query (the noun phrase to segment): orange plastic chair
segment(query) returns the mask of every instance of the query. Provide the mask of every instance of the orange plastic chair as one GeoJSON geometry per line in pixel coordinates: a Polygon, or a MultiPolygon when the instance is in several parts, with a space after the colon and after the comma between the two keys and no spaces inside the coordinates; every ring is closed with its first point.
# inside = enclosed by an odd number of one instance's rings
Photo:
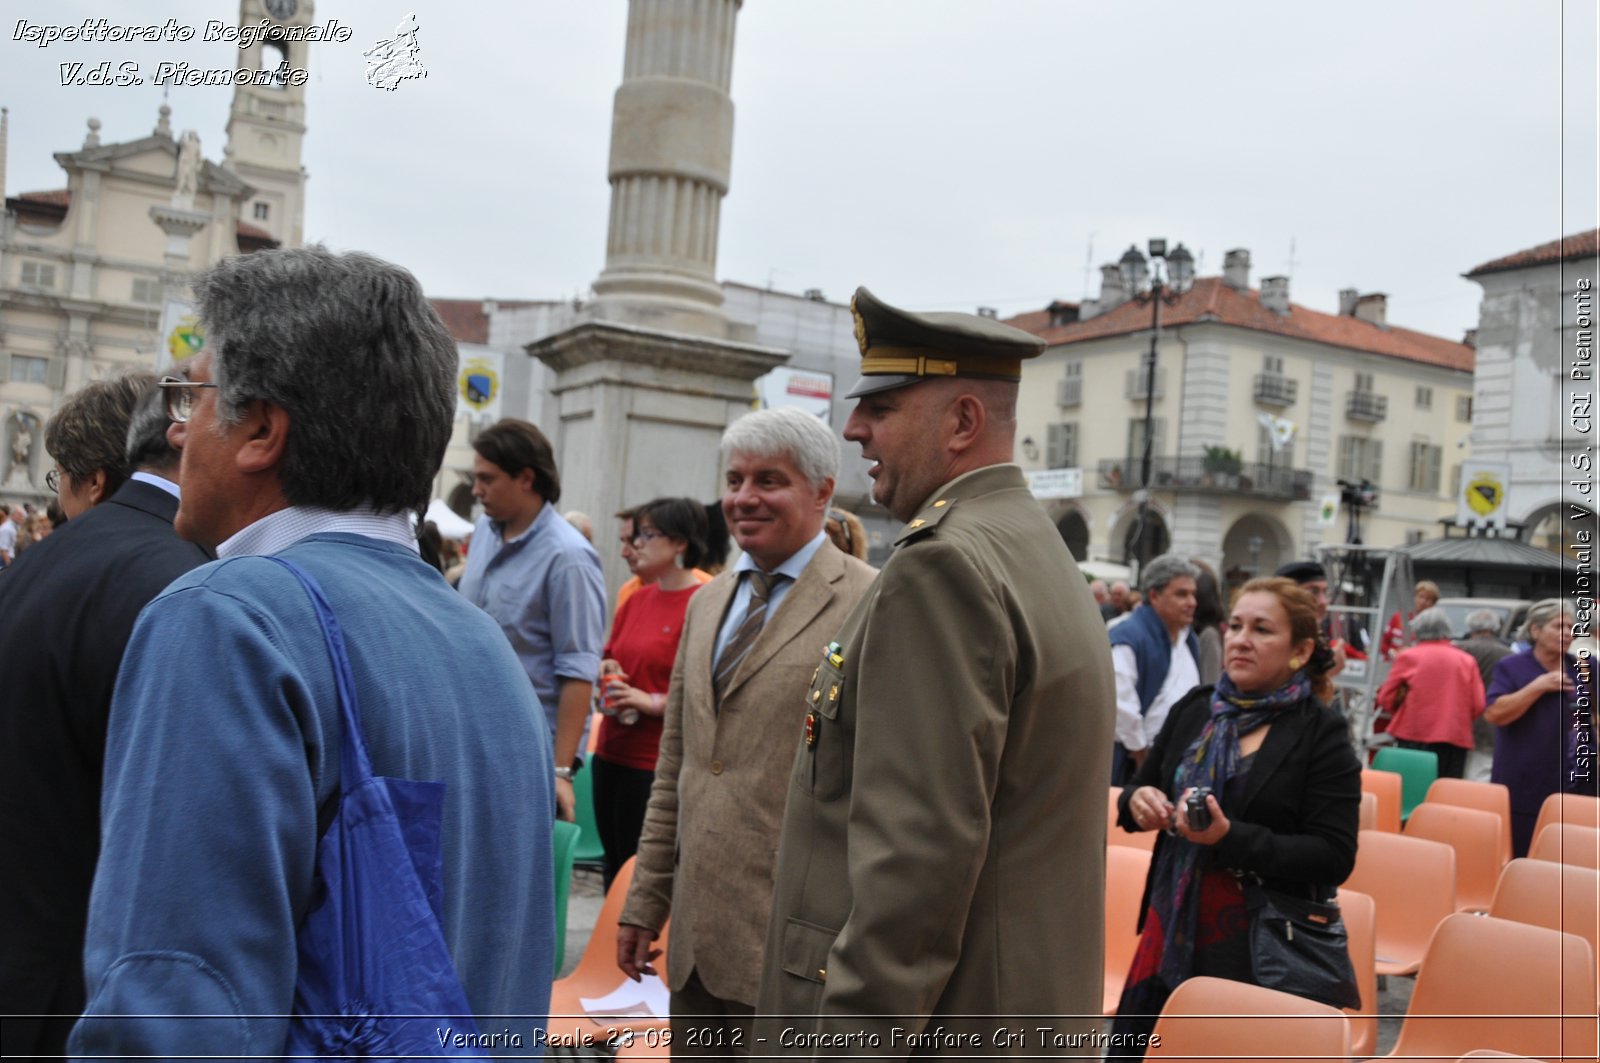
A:
{"type": "Polygon", "coordinates": [[[1471,1060],[1493,1058],[1529,1061],[1527,1063],[1545,1063],[1545,1061],[1536,1060],[1531,1057],[1512,1054],[1489,1049],[1480,1049],[1464,1054],[1457,1063],[1466,1063],[1471,1060]]]}
{"type": "MultiPolygon", "coordinates": [[[[1579,935],[1585,939],[1600,958],[1600,871],[1538,860],[1516,859],[1504,868],[1489,912],[1491,916],[1579,935]]],[[[1600,981],[1600,967],[1595,975],[1600,981]]]]}
{"type": "Polygon", "coordinates": [[[1359,815],[1359,829],[1364,830],[1377,829],[1379,802],[1377,795],[1370,791],[1362,791],[1359,815]]]}
{"type": "Polygon", "coordinates": [[[1137,928],[1141,902],[1151,860],[1151,855],[1143,850],[1122,846],[1108,847],[1106,858],[1104,978],[1103,1015],[1114,1015],[1139,941],[1137,928]]]}
{"type": "Polygon", "coordinates": [[[1558,822],[1600,829],[1600,798],[1571,794],[1552,794],[1542,803],[1532,835],[1535,839],[1546,825],[1558,822]]]}
{"type": "Polygon", "coordinates": [[[1389,1058],[1437,1057],[1451,1061],[1477,1049],[1488,1048],[1548,1059],[1594,1059],[1596,1050],[1595,960],[1589,945],[1580,937],[1530,925],[1462,913],[1450,916],[1438,927],[1420,972],[1399,1035],[1389,1058]]]}
{"type": "Polygon", "coordinates": [[[1378,975],[1409,975],[1418,971],[1435,927],[1455,911],[1455,853],[1451,847],[1439,842],[1380,831],[1360,831],[1355,868],[1343,887],[1373,897],[1377,911],[1375,968],[1378,975]]]}
{"type": "Polygon", "coordinates": [[[1502,822],[1500,863],[1502,867],[1512,859],[1512,838],[1509,790],[1504,784],[1480,782],[1450,778],[1440,778],[1431,785],[1425,798],[1425,803],[1439,803],[1476,809],[1498,815],[1502,822]]]}
{"type": "Polygon", "coordinates": [[[1552,822],[1537,833],[1528,853],[1530,859],[1555,862],[1592,869],[1600,869],[1600,830],[1564,822],[1552,822]]]}
{"type": "MultiPolygon", "coordinates": [[[[549,1028],[552,1037],[570,1037],[575,1031],[599,1039],[610,1029],[630,1029],[637,1033],[653,1028],[665,1029],[669,1019],[633,1016],[596,1018],[586,1013],[580,999],[601,997],[615,990],[626,978],[616,964],[616,941],[618,920],[634,874],[635,858],[630,858],[619,871],[607,893],[592,933],[577,966],[570,975],[553,983],[551,996],[549,1028]]],[[[665,971],[668,927],[664,926],[656,943],[663,953],[654,963],[658,971],[665,971]]]]}
{"type": "Polygon", "coordinates": [[[1157,1021],[1146,1059],[1216,1062],[1220,1059],[1248,1059],[1253,1063],[1304,1063],[1309,1060],[1350,1060],[1350,1023],[1343,1011],[1293,995],[1242,982],[1202,976],[1183,981],[1170,996],[1157,1021]]]}
{"type": "Polygon", "coordinates": [[[1351,1022],[1352,1052],[1357,1057],[1371,1056],[1377,1047],[1379,1002],[1375,959],[1376,951],[1376,905],[1372,898],[1365,894],[1341,888],[1336,894],[1346,928],[1350,956],[1360,990],[1361,1002],[1358,1009],[1344,1009],[1351,1022]]]}
{"type": "Polygon", "coordinates": [[[1118,801],[1123,790],[1119,787],[1110,787],[1107,827],[1107,847],[1126,847],[1148,852],[1152,852],[1158,832],[1153,830],[1130,833],[1123,830],[1117,825],[1118,811],[1118,801]]]}
{"type": "Polygon", "coordinates": [[[1378,800],[1377,830],[1398,834],[1401,826],[1401,812],[1403,779],[1397,773],[1370,769],[1362,769],[1362,791],[1375,794],[1378,800]]]}
{"type": "Polygon", "coordinates": [[[1501,857],[1503,820],[1496,814],[1471,808],[1425,802],[1414,809],[1405,827],[1405,836],[1428,839],[1450,845],[1455,851],[1456,861],[1455,898],[1457,911],[1486,912],[1492,901],[1503,864],[1501,857]]]}

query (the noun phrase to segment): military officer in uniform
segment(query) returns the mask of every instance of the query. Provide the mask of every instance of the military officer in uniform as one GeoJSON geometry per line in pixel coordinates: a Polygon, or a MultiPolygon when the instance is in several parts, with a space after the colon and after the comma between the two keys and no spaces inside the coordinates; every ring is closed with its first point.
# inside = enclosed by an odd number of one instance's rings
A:
{"type": "Polygon", "coordinates": [[[983,317],[952,313],[912,313],[889,306],[862,287],[851,301],[864,374],[849,396],[860,399],[843,432],[872,463],[873,498],[904,523],[887,565],[819,659],[805,698],[806,716],[790,782],[758,1008],[757,1051],[818,1056],[938,1054],[1097,1055],[1098,1020],[1062,1018],[1059,1041],[1034,1032],[1051,1022],[1008,1016],[1097,1016],[1101,1008],[1105,807],[1115,699],[1109,646],[1087,583],[1012,459],[1021,360],[1041,353],[1043,340],[983,317]]]}

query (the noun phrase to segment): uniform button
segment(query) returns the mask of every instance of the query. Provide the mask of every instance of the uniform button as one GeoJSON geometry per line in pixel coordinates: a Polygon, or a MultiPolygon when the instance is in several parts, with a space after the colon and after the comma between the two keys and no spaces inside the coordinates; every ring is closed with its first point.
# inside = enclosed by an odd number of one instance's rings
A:
{"type": "Polygon", "coordinates": [[[825,981],[827,973],[826,969],[818,969],[818,972],[817,972],[819,980],[825,981]]]}
{"type": "Polygon", "coordinates": [[[720,775],[723,770],[723,763],[719,760],[714,760],[711,764],[711,772],[715,775],[720,775]]]}

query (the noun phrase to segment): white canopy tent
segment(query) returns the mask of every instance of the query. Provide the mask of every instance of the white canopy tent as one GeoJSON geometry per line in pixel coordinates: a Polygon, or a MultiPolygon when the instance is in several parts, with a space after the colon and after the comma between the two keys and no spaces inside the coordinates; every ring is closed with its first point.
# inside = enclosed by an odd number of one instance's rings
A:
{"type": "Polygon", "coordinates": [[[443,500],[436,498],[430,502],[424,517],[425,521],[433,521],[443,538],[459,542],[472,533],[474,525],[461,517],[448,507],[443,500]]]}

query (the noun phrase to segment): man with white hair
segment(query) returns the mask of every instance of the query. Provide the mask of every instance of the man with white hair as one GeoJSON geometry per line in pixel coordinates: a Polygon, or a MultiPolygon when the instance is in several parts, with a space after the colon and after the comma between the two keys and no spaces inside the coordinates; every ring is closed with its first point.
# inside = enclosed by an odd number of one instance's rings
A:
{"type": "Polygon", "coordinates": [[[1140,766],[1173,705],[1199,682],[1199,647],[1192,625],[1197,603],[1198,568],[1180,556],[1166,553],[1148,562],[1140,573],[1140,585],[1146,600],[1110,631],[1117,695],[1116,742],[1113,755],[1112,783],[1119,786],[1140,766]]]}
{"type": "Polygon", "coordinates": [[[617,965],[631,977],[653,972],[651,944],[671,913],[672,945],[667,974],[676,1044],[699,1055],[748,1054],[773,884],[773,868],[796,738],[801,730],[808,668],[876,576],[874,569],[835,548],[822,530],[840,463],[838,440],[816,417],[791,408],[747,413],[726,430],[721,444],[726,476],[722,512],[744,555],[690,600],[669,690],[656,772],[627,903],[619,918],[617,965]]]}

